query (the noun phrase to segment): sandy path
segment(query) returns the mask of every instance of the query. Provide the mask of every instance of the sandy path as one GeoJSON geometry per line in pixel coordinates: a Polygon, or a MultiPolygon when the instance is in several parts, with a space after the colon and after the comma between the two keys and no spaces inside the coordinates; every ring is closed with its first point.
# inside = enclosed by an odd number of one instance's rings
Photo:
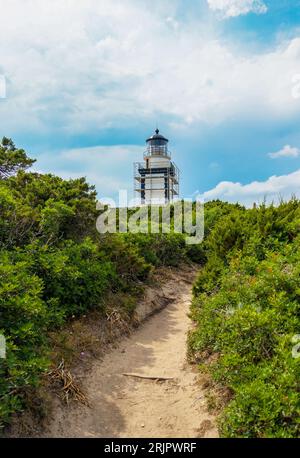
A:
{"type": "Polygon", "coordinates": [[[198,371],[186,362],[186,334],[191,323],[187,315],[191,298],[191,281],[175,279],[167,287],[166,293],[173,295],[173,302],[160,312],[148,319],[129,337],[123,339],[118,347],[106,354],[102,361],[95,361],[93,369],[85,381],[84,387],[89,399],[91,408],[79,405],[68,408],[59,407],[56,411],[46,436],[59,437],[193,437],[201,436],[208,437],[217,437],[214,420],[206,411],[204,397],[198,382],[198,371]],[[173,380],[160,382],[151,380],[138,379],[121,375],[125,372],[158,376],[173,377],[173,380]]]}

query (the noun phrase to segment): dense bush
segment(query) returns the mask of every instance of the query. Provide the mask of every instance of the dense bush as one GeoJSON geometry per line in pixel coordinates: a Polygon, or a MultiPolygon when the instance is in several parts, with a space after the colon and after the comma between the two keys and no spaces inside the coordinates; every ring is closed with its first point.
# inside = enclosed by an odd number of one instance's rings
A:
{"type": "Polygon", "coordinates": [[[0,146],[0,334],[6,338],[7,348],[6,359],[0,359],[0,428],[9,421],[11,413],[21,410],[26,403],[26,391],[38,385],[41,375],[49,366],[49,332],[60,329],[70,317],[79,316],[92,309],[105,313],[107,296],[111,293],[124,294],[121,313],[129,316],[133,313],[136,301],[134,296],[154,268],[165,265],[177,265],[189,256],[183,236],[171,234],[149,236],[142,234],[113,234],[99,235],[96,230],[96,193],[94,187],[89,185],[84,178],[66,180],[50,174],[29,173],[25,171],[33,162],[23,150],[17,149],[11,140],[4,138],[0,146]]]}
{"type": "Polygon", "coordinates": [[[42,296],[43,282],[39,277],[30,273],[29,264],[25,261],[12,263],[7,253],[0,253],[0,331],[6,338],[7,347],[5,359],[0,360],[0,424],[8,420],[10,413],[21,408],[22,394],[27,387],[37,384],[39,374],[46,366],[45,357],[40,353],[40,349],[45,343],[45,331],[47,327],[47,308],[41,297],[42,296]]]}
{"type": "Polygon", "coordinates": [[[126,239],[131,246],[135,246],[140,256],[143,256],[147,262],[155,266],[162,266],[164,265],[177,266],[186,259],[186,255],[187,251],[184,236],[181,234],[176,234],[172,233],[168,234],[144,234],[127,234],[126,239]]]}
{"type": "Polygon", "coordinates": [[[227,437],[298,437],[300,432],[299,416],[300,410],[299,382],[300,378],[300,360],[292,356],[292,337],[299,333],[300,325],[299,313],[300,290],[300,203],[294,199],[287,203],[281,203],[278,207],[261,205],[261,207],[247,210],[233,206],[214,221],[203,244],[207,258],[207,263],[200,273],[194,288],[195,297],[192,308],[193,317],[199,325],[190,337],[190,348],[204,364],[216,382],[229,388],[233,398],[220,417],[220,433],[227,437]],[[207,359],[208,354],[216,357],[207,359]]]}
{"type": "Polygon", "coordinates": [[[8,422],[11,414],[22,409],[26,402],[26,391],[38,386],[41,374],[49,367],[49,332],[60,329],[71,316],[79,316],[93,309],[106,312],[106,298],[112,293],[124,295],[123,313],[131,315],[135,306],[133,296],[155,267],[168,265],[175,266],[189,258],[204,265],[194,286],[194,299],[192,313],[197,325],[189,340],[190,349],[207,367],[216,383],[229,388],[232,398],[220,416],[220,433],[228,437],[299,437],[299,394],[300,358],[292,358],[293,336],[299,334],[300,268],[300,203],[294,199],[277,207],[264,205],[248,210],[240,206],[217,201],[207,203],[205,215],[205,239],[201,245],[186,245],[183,234],[97,234],[95,227],[97,215],[95,189],[83,179],[65,180],[50,174],[29,173],[25,170],[33,163],[23,150],[17,149],[11,140],[4,138],[0,146],[0,333],[5,336],[7,344],[7,357],[0,360],[0,428],[8,422]]]}

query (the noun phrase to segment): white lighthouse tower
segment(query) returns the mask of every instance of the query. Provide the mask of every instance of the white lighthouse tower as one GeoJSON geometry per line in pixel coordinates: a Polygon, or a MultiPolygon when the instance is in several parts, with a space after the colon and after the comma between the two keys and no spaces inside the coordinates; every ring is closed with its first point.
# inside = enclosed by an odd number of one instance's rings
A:
{"type": "Polygon", "coordinates": [[[171,154],[168,148],[168,139],[161,135],[157,128],[154,134],[146,140],[147,149],[144,153],[144,162],[139,162],[134,164],[134,188],[139,197],[141,204],[163,204],[171,202],[179,196],[179,171],[175,163],[171,161],[171,154]]]}

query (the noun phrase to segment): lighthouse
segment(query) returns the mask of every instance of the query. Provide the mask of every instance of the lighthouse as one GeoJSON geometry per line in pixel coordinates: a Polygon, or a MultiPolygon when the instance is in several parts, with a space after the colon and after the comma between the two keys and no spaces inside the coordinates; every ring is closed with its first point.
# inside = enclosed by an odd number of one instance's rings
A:
{"type": "Polygon", "coordinates": [[[171,154],[168,148],[168,139],[161,135],[158,128],[154,134],[146,140],[146,150],[143,155],[143,162],[138,162],[134,163],[134,189],[141,204],[164,204],[174,201],[179,195],[179,170],[175,164],[171,159],[171,154]]]}

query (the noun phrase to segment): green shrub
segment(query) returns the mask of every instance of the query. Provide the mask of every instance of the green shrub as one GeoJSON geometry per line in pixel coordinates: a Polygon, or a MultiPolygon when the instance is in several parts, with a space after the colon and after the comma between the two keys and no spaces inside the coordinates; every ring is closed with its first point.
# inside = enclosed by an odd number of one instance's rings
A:
{"type": "Polygon", "coordinates": [[[40,374],[47,366],[47,361],[42,349],[45,343],[45,333],[48,323],[46,306],[42,299],[43,282],[37,276],[30,273],[29,265],[25,262],[12,263],[6,253],[0,253],[0,332],[6,339],[6,359],[0,359],[0,428],[7,421],[11,413],[20,410],[23,404],[22,400],[24,392],[27,387],[36,385],[40,374]]]}
{"type": "MultiPolygon", "coordinates": [[[[70,317],[79,316],[94,308],[104,314],[107,300],[111,293],[117,293],[120,298],[119,305],[121,315],[128,319],[134,314],[137,294],[155,266],[177,265],[186,258],[186,246],[182,235],[109,234],[100,236],[96,231],[96,196],[95,187],[88,184],[84,178],[68,180],[49,174],[30,173],[25,171],[34,161],[27,157],[25,151],[16,149],[12,141],[4,138],[0,146],[0,237],[0,329],[7,342],[7,358],[0,360],[0,428],[9,421],[10,415],[23,409],[26,404],[26,392],[38,385],[42,372],[49,366],[49,333],[62,327],[70,317]]],[[[190,257],[202,257],[201,249],[190,249],[190,257]]]]}
{"type": "Polygon", "coordinates": [[[150,264],[157,266],[177,266],[186,259],[186,250],[185,237],[181,234],[176,234],[172,233],[168,234],[141,234],[128,234],[126,237],[130,244],[136,247],[140,255],[150,264]]]}
{"type": "MultiPolygon", "coordinates": [[[[300,360],[292,357],[292,336],[300,333],[300,252],[299,219],[300,203],[294,199],[277,207],[263,205],[259,208],[247,210],[233,206],[231,210],[216,219],[203,244],[208,259],[195,282],[192,315],[198,326],[189,338],[189,352],[197,355],[216,382],[229,388],[234,396],[220,416],[220,433],[226,437],[298,437],[300,432],[299,414],[300,410],[299,382],[300,360]],[[205,363],[207,356],[212,354],[216,356],[205,363]]],[[[211,205],[208,212],[212,211],[211,205]]]]}

